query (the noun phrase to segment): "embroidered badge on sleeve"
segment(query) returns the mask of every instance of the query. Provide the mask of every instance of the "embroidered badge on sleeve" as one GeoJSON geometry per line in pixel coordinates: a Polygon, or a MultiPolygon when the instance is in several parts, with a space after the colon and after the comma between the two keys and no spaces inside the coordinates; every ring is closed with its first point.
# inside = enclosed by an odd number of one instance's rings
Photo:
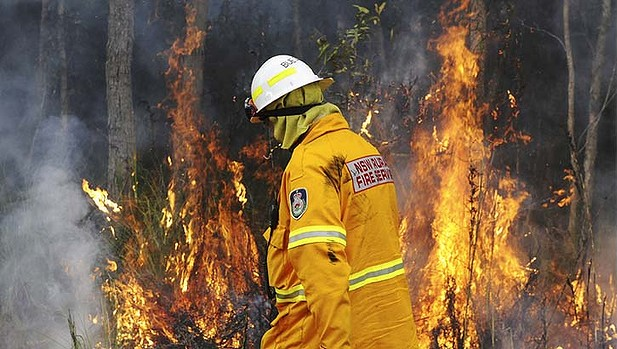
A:
{"type": "Polygon", "coordinates": [[[381,184],[389,183],[393,182],[392,174],[390,169],[381,156],[377,155],[373,156],[369,156],[354,160],[345,164],[351,174],[354,188],[354,192],[359,192],[381,184]]]}
{"type": "Polygon", "coordinates": [[[306,212],[308,204],[308,194],[306,188],[297,188],[291,192],[289,197],[291,216],[297,220],[306,212]]]}

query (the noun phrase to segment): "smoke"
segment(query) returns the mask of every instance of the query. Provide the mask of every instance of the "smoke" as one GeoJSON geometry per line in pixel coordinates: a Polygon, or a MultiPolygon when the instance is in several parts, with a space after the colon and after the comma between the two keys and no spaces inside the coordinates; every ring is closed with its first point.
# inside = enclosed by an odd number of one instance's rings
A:
{"type": "MultiPolygon", "coordinates": [[[[99,295],[91,274],[99,249],[94,227],[85,218],[89,207],[79,187],[79,173],[84,167],[100,169],[105,156],[106,144],[100,134],[105,133],[104,102],[104,62],[106,31],[106,2],[67,0],[67,27],[72,109],[88,127],[73,118],[66,123],[52,116],[36,127],[31,123],[36,107],[32,90],[37,55],[41,2],[32,0],[2,0],[0,4],[0,83],[0,258],[0,348],[66,348],[71,346],[67,321],[69,309],[76,320],[79,332],[95,335],[87,315],[96,313],[99,295]],[[86,137],[96,140],[83,147],[86,137]],[[88,133],[98,129],[98,136],[88,133]]],[[[281,52],[296,54],[309,63],[316,62],[317,48],[311,36],[316,29],[334,40],[338,30],[353,27],[354,8],[349,4],[321,1],[302,4],[301,26],[302,48],[295,47],[292,38],[295,25],[289,3],[244,1],[232,2],[216,0],[209,3],[209,25],[206,54],[207,85],[206,96],[213,115],[218,115],[234,140],[245,141],[256,129],[248,125],[246,130],[226,119],[239,114],[240,103],[231,103],[234,96],[244,93],[256,68],[268,56],[281,52]],[[224,3],[232,7],[225,12],[224,3]]],[[[528,86],[521,94],[521,125],[530,129],[538,146],[529,162],[529,185],[536,184],[541,195],[561,178],[567,152],[561,127],[564,113],[563,87],[566,81],[563,57],[558,42],[542,31],[524,35],[519,52],[508,52],[521,56],[521,80],[528,86]]],[[[163,73],[166,67],[165,51],[182,28],[183,8],[179,2],[142,2],[136,4],[134,75],[135,108],[141,130],[139,139],[142,150],[151,145],[167,145],[165,116],[155,107],[166,95],[163,73]]],[[[385,24],[384,39],[390,40],[379,74],[382,82],[411,83],[418,77],[415,95],[427,90],[431,73],[439,70],[425,44],[439,28],[434,20],[439,4],[419,1],[387,3],[384,21],[390,16],[398,16],[391,27],[385,24]]],[[[612,168],[599,171],[596,192],[601,196],[596,204],[600,235],[598,260],[604,275],[615,275],[617,265],[615,223],[615,125],[604,136],[612,140],[601,149],[603,161],[611,161],[612,168]]],[[[525,0],[518,20],[556,34],[561,33],[560,2],[537,3],[525,0]]],[[[578,70],[588,66],[588,40],[576,40],[578,70]]],[[[391,106],[378,115],[399,125],[400,110],[391,106]]],[[[614,61],[617,34],[613,26],[609,52],[614,61]]],[[[263,305],[256,301],[247,310],[254,318],[263,305]]],[[[417,101],[405,111],[411,115],[417,110],[417,101]]],[[[572,11],[586,18],[591,17],[584,11],[572,11]]],[[[412,192],[402,184],[398,190],[412,192]]],[[[587,91],[587,86],[581,83],[579,88],[587,91]]],[[[587,116],[582,109],[578,117],[587,116]]],[[[369,8],[375,2],[365,2],[369,8]]]]}
{"type": "Polygon", "coordinates": [[[391,51],[387,55],[386,62],[382,76],[382,80],[386,82],[394,82],[407,84],[419,77],[427,76],[430,68],[428,60],[426,47],[428,39],[427,29],[423,24],[423,19],[416,13],[410,13],[408,16],[409,20],[396,36],[394,36],[391,51]]]}
{"type": "Polygon", "coordinates": [[[35,90],[35,78],[41,3],[33,1],[3,1],[0,5],[0,31],[4,34],[0,40],[0,77],[0,174],[0,348],[71,348],[68,320],[70,310],[79,334],[92,336],[96,333],[88,328],[88,314],[95,314],[95,305],[100,304],[91,274],[98,247],[92,226],[82,221],[88,210],[88,204],[81,190],[77,168],[83,168],[81,147],[87,133],[84,126],[75,119],[63,120],[51,116],[37,124],[35,120],[38,108],[35,90]]]}
{"type": "MultiPolygon", "coordinates": [[[[606,280],[611,276],[617,275],[617,244],[617,213],[615,208],[617,199],[617,180],[616,182],[617,169],[614,165],[609,168],[600,168],[596,175],[596,182],[595,199],[593,210],[597,219],[595,228],[596,240],[596,250],[597,252],[596,259],[600,273],[606,280]]],[[[612,146],[614,152],[614,143],[612,146]]]]}
{"type": "MultiPolygon", "coordinates": [[[[70,311],[79,334],[95,335],[94,329],[88,327],[88,316],[96,314],[96,306],[99,302],[94,281],[91,275],[98,249],[93,227],[84,217],[88,212],[88,204],[82,191],[75,167],[81,156],[79,137],[85,134],[84,126],[74,118],[67,121],[51,116],[38,126],[35,145],[30,152],[19,133],[14,131],[11,138],[7,129],[2,130],[2,181],[14,184],[9,186],[14,202],[2,202],[3,215],[0,219],[0,348],[66,348],[71,346],[68,318],[70,311]]],[[[0,121],[5,125],[10,123],[11,119],[0,113],[0,121]]]]}

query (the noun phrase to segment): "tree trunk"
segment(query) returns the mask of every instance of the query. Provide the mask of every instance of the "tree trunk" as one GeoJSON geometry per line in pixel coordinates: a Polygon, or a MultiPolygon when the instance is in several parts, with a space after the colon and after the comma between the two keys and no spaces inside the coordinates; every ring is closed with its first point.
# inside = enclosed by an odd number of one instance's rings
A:
{"type": "Polygon", "coordinates": [[[50,115],[67,115],[69,107],[68,98],[67,58],[65,44],[65,11],[64,0],[42,0],[41,17],[39,32],[38,62],[37,73],[37,84],[39,91],[39,110],[38,121],[50,115]]]}
{"type": "Polygon", "coordinates": [[[569,0],[564,0],[562,11],[563,16],[564,38],[568,76],[567,96],[567,135],[569,144],[570,162],[576,179],[575,180],[574,196],[570,206],[570,210],[568,230],[571,241],[575,245],[580,249],[581,245],[578,240],[580,236],[579,232],[580,224],[579,208],[580,201],[585,199],[582,195],[584,182],[578,159],[578,148],[576,144],[575,137],[575,73],[570,28],[570,7],[569,0]]]}
{"type": "Polygon", "coordinates": [[[132,97],[131,68],[134,34],[134,0],[110,0],[109,7],[107,53],[106,70],[108,121],[108,187],[110,194],[117,197],[122,194],[130,193],[132,181],[134,175],[136,158],[136,144],[135,123],[132,97]]]}
{"type": "Polygon", "coordinates": [[[58,9],[58,25],[57,36],[59,59],[59,73],[60,95],[60,107],[59,109],[64,129],[66,130],[68,122],[70,103],[69,99],[68,80],[68,65],[66,47],[66,37],[65,30],[66,26],[65,19],[65,0],[59,0],[58,9]]]}
{"type": "Polygon", "coordinates": [[[595,49],[592,61],[590,90],[588,110],[588,122],[586,130],[585,153],[582,169],[578,157],[578,148],[575,142],[575,130],[574,93],[575,77],[569,25],[569,0],[564,0],[563,12],[564,28],[564,41],[568,66],[569,81],[568,86],[568,113],[567,122],[571,164],[576,177],[575,193],[570,208],[570,216],[568,231],[572,239],[578,238],[578,245],[581,256],[581,260],[584,264],[593,247],[592,206],[594,183],[594,169],[597,155],[598,131],[598,125],[602,111],[604,107],[601,93],[602,71],[605,61],[607,33],[610,26],[611,12],[611,0],[602,0],[602,12],[595,49]]]}
{"type": "MultiPolygon", "coordinates": [[[[487,10],[483,0],[471,0],[470,5],[469,12],[474,14],[473,18],[470,19],[469,29],[470,28],[468,44],[471,51],[479,55],[479,63],[482,67],[487,60],[486,34],[487,36],[487,10]]],[[[484,69],[481,69],[477,78],[478,83],[476,90],[476,94],[480,102],[487,101],[495,98],[495,89],[489,89],[489,81],[497,78],[493,76],[486,76],[487,74],[484,69]]]]}
{"type": "Polygon", "coordinates": [[[56,74],[53,73],[55,65],[54,60],[56,49],[57,38],[54,34],[55,28],[56,1],[52,0],[42,0],[41,17],[39,32],[39,39],[37,77],[39,108],[37,118],[37,122],[49,115],[54,113],[53,100],[54,95],[57,90],[54,82],[56,74]]]}
{"type": "Polygon", "coordinates": [[[51,116],[61,116],[66,127],[69,106],[68,93],[68,71],[65,45],[64,16],[65,11],[64,0],[41,0],[41,17],[39,31],[38,57],[36,77],[37,91],[37,111],[34,117],[34,129],[31,139],[29,161],[31,161],[37,140],[38,125],[45,118],[51,116]]]}
{"type": "Polygon", "coordinates": [[[601,115],[604,108],[603,101],[603,97],[601,93],[602,81],[602,71],[605,61],[607,34],[610,26],[611,12],[611,0],[602,0],[602,12],[601,21],[598,28],[598,35],[592,62],[590,92],[588,110],[588,122],[585,146],[584,173],[584,183],[585,197],[583,210],[584,218],[587,222],[587,228],[583,233],[589,234],[585,238],[589,245],[588,248],[593,249],[592,215],[591,217],[595,173],[594,169],[597,155],[598,137],[598,126],[601,115]]]}

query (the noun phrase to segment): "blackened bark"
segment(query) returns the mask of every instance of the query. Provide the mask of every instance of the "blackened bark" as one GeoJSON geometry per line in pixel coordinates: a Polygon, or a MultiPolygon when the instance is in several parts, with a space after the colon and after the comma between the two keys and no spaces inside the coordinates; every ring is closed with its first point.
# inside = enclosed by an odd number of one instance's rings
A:
{"type": "Polygon", "coordinates": [[[602,70],[605,62],[607,34],[611,24],[611,0],[602,0],[602,13],[600,22],[598,26],[598,35],[596,39],[595,51],[593,55],[590,76],[591,80],[588,110],[588,122],[586,128],[584,161],[581,168],[580,161],[578,157],[578,148],[574,141],[575,137],[574,92],[575,76],[573,58],[569,28],[569,0],[564,0],[563,10],[564,14],[564,37],[569,74],[568,95],[568,135],[570,146],[571,164],[576,177],[576,186],[575,196],[570,208],[569,233],[572,238],[578,237],[580,255],[579,260],[585,264],[593,249],[592,205],[594,182],[594,171],[597,154],[598,132],[598,125],[604,106],[601,92],[602,70]]]}
{"type": "Polygon", "coordinates": [[[29,159],[31,160],[37,141],[38,124],[45,118],[51,116],[61,116],[66,130],[66,122],[68,118],[69,103],[67,57],[65,47],[64,15],[65,11],[64,0],[41,0],[41,15],[39,31],[38,56],[36,77],[37,99],[37,111],[34,116],[34,123],[35,127],[31,137],[31,142],[29,159]]]}
{"type": "Polygon", "coordinates": [[[57,38],[58,44],[59,66],[60,101],[60,114],[65,131],[67,126],[70,106],[69,96],[68,75],[68,64],[66,48],[66,35],[65,30],[66,26],[65,17],[65,0],[59,0],[58,9],[58,23],[57,38]]]}
{"type": "MultiPolygon", "coordinates": [[[[479,66],[484,66],[484,64],[487,60],[487,47],[486,43],[487,29],[487,10],[483,0],[472,0],[469,5],[469,12],[475,15],[469,19],[469,29],[470,27],[468,44],[471,51],[479,55],[478,62],[479,66]]],[[[476,90],[476,96],[480,102],[491,100],[494,96],[495,92],[494,88],[490,89],[487,87],[494,76],[488,76],[484,70],[485,69],[480,69],[479,74],[477,79],[478,83],[476,90]]]]}
{"type": "Polygon", "coordinates": [[[37,77],[38,96],[39,100],[38,121],[51,114],[57,114],[57,102],[54,106],[55,97],[57,91],[57,61],[56,56],[57,48],[56,25],[57,4],[55,0],[42,0],[41,16],[39,32],[39,39],[37,77]]]}
{"type": "Polygon", "coordinates": [[[67,115],[69,107],[68,97],[67,58],[65,44],[65,11],[64,0],[42,0],[41,16],[39,32],[38,62],[37,73],[37,84],[39,92],[39,110],[38,121],[50,115],[67,115]]]}
{"type": "Polygon", "coordinates": [[[135,122],[132,97],[131,68],[134,34],[134,0],[110,0],[109,7],[107,53],[106,68],[108,123],[108,187],[110,194],[117,197],[122,194],[128,194],[131,189],[132,178],[135,170],[136,144],[135,122]]]}
{"type": "Polygon", "coordinates": [[[570,7],[569,0],[564,0],[562,9],[564,33],[564,45],[565,49],[568,75],[567,98],[567,134],[569,146],[570,158],[570,162],[576,179],[573,197],[570,207],[570,212],[568,230],[571,241],[580,248],[582,242],[577,242],[580,237],[579,231],[580,223],[579,207],[580,201],[584,199],[582,186],[584,182],[578,156],[578,147],[575,141],[575,87],[576,81],[570,27],[570,7]]]}

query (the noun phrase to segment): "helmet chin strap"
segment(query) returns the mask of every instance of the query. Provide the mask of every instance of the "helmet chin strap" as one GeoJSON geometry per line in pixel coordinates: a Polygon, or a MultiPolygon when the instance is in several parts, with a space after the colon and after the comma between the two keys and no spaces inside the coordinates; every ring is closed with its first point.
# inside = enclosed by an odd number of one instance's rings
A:
{"type": "Polygon", "coordinates": [[[256,115],[262,120],[263,120],[269,117],[276,117],[297,115],[301,115],[310,109],[316,106],[322,105],[326,103],[325,100],[319,103],[301,106],[285,108],[276,109],[272,110],[264,110],[256,115]]]}
{"type": "MultiPolygon", "coordinates": [[[[262,156],[265,160],[273,160],[273,156],[274,151],[281,148],[282,146],[282,144],[281,143],[277,143],[277,144],[270,148],[267,155],[262,156]]],[[[272,166],[274,169],[274,165],[273,161],[272,162],[272,166]]]]}
{"type": "Polygon", "coordinates": [[[273,154],[277,149],[281,149],[282,145],[283,144],[274,139],[273,134],[271,127],[267,127],[267,130],[269,142],[269,149],[267,154],[263,155],[263,159],[267,160],[271,160],[270,161],[272,169],[273,171],[275,167],[274,161],[273,154]]]}

